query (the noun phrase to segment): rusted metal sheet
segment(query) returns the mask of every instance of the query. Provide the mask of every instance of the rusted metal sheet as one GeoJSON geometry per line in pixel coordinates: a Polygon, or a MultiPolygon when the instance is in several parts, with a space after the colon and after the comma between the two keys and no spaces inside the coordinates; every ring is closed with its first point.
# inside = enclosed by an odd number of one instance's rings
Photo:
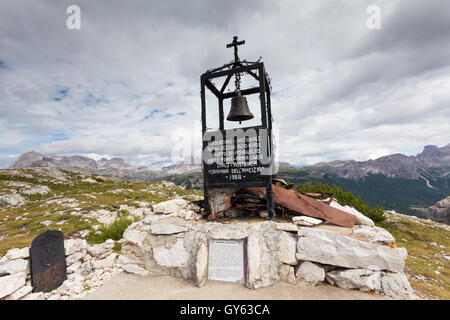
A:
{"type": "MultiPolygon", "coordinates": [[[[272,185],[274,196],[274,203],[278,204],[284,207],[301,214],[325,220],[337,225],[345,227],[353,227],[356,217],[353,215],[338,209],[332,207],[322,202],[299,193],[294,190],[287,190],[278,186],[272,185]]],[[[266,195],[266,188],[246,188],[245,191],[249,193],[257,195],[263,199],[266,195]]]]}
{"type": "Polygon", "coordinates": [[[232,196],[236,191],[236,189],[230,188],[225,189],[209,189],[208,200],[210,211],[208,218],[208,220],[213,221],[217,220],[219,214],[225,211],[231,207],[231,200],[232,196]]]}

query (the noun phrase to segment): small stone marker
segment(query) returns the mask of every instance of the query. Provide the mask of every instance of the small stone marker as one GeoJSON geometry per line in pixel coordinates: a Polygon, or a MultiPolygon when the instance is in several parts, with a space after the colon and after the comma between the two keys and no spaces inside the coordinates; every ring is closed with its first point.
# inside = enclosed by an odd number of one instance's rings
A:
{"type": "Polygon", "coordinates": [[[209,239],[208,262],[208,279],[213,280],[226,282],[241,283],[245,283],[244,256],[244,240],[221,240],[209,239]]]}
{"type": "Polygon", "coordinates": [[[66,270],[66,265],[63,234],[61,231],[53,230],[48,230],[35,238],[32,243],[30,250],[31,276],[33,292],[48,292],[57,288],[67,279],[66,270]]]}

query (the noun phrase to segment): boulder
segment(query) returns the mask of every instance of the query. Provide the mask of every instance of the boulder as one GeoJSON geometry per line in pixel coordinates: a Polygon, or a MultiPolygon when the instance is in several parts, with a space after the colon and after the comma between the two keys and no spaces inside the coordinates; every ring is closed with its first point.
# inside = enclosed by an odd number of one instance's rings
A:
{"type": "Polygon", "coordinates": [[[279,242],[278,257],[281,262],[290,265],[295,265],[299,262],[298,261],[296,257],[296,246],[297,242],[296,237],[284,231],[282,231],[279,238],[279,242]]]}
{"type": "Polygon", "coordinates": [[[69,266],[73,264],[83,258],[86,253],[86,251],[84,248],[83,251],[79,252],[76,252],[66,257],[66,265],[69,266]]]}
{"type": "Polygon", "coordinates": [[[381,272],[365,269],[350,269],[346,270],[335,270],[327,273],[326,278],[329,283],[348,290],[357,289],[364,291],[368,291],[381,292],[381,272]]]}
{"type": "Polygon", "coordinates": [[[1,299],[13,293],[25,285],[26,281],[26,274],[27,273],[23,272],[22,273],[18,273],[11,275],[4,276],[0,277],[0,299],[1,299]]]}
{"type": "Polygon", "coordinates": [[[79,270],[82,264],[81,261],[78,261],[74,263],[67,267],[66,271],[67,273],[68,274],[76,272],[79,270]]]}
{"type": "Polygon", "coordinates": [[[27,285],[19,289],[7,297],[6,296],[6,300],[18,300],[30,293],[32,291],[33,287],[29,285],[27,285]]]}
{"type": "Polygon", "coordinates": [[[160,219],[160,216],[154,215],[148,215],[141,221],[145,224],[149,224],[149,225],[156,222],[160,219]]]}
{"type": "Polygon", "coordinates": [[[186,266],[189,257],[188,253],[184,247],[184,241],[182,238],[179,238],[165,246],[161,246],[153,249],[153,255],[156,262],[160,265],[166,267],[182,267],[186,266]]]}
{"type": "Polygon", "coordinates": [[[17,249],[19,248],[14,248],[9,250],[4,257],[5,259],[9,260],[20,259],[24,259],[29,258],[29,247],[23,247],[25,248],[17,249]]]}
{"type": "Polygon", "coordinates": [[[113,268],[117,255],[117,253],[112,253],[107,257],[103,259],[97,260],[92,263],[92,266],[96,269],[102,269],[113,268]]]}
{"type": "Polygon", "coordinates": [[[29,260],[27,259],[16,259],[14,260],[10,260],[6,262],[0,264],[0,276],[5,275],[10,275],[18,273],[25,272],[26,273],[29,269],[29,260]]]}
{"type": "Polygon", "coordinates": [[[331,231],[305,227],[299,227],[298,235],[297,250],[296,256],[298,260],[305,260],[349,268],[361,268],[373,270],[387,270],[395,272],[399,272],[403,271],[407,252],[405,248],[391,248],[388,246],[357,240],[331,231]]]}
{"type": "Polygon", "coordinates": [[[87,246],[86,240],[82,239],[66,239],[68,240],[64,240],[64,245],[65,255],[68,256],[74,254],[75,252],[79,252],[86,248],[87,246]]]}
{"type": "Polygon", "coordinates": [[[200,242],[200,244],[196,254],[195,275],[196,273],[195,279],[197,286],[202,287],[206,282],[207,278],[208,254],[208,249],[206,240],[200,242]]]}
{"type": "Polygon", "coordinates": [[[20,194],[14,193],[13,194],[1,195],[0,196],[0,206],[15,206],[21,204],[25,202],[25,200],[20,194]]]}
{"type": "Polygon", "coordinates": [[[381,281],[382,292],[386,295],[391,297],[395,299],[413,299],[417,298],[413,292],[413,290],[411,287],[405,274],[401,272],[399,273],[383,272],[382,276],[381,281]]]}
{"type": "Polygon", "coordinates": [[[248,270],[246,286],[250,288],[255,289],[260,286],[261,276],[261,253],[258,236],[253,234],[248,236],[247,243],[247,266],[248,270]]]}
{"type": "Polygon", "coordinates": [[[153,205],[153,211],[156,213],[164,214],[177,213],[182,209],[184,209],[188,206],[189,202],[183,199],[174,199],[167,201],[163,202],[153,205]]]}
{"type": "Polygon", "coordinates": [[[337,270],[326,273],[327,282],[345,289],[358,289],[362,291],[372,291],[386,295],[395,299],[414,299],[416,298],[406,276],[403,272],[394,273],[386,271],[377,271],[365,269],[349,269],[347,270],[337,270]]]}
{"type": "Polygon", "coordinates": [[[295,224],[291,223],[275,223],[275,227],[277,230],[291,232],[298,232],[298,228],[295,224]]]}
{"type": "Polygon", "coordinates": [[[123,239],[125,239],[128,243],[136,245],[143,245],[144,240],[145,240],[148,235],[146,232],[144,232],[134,229],[130,228],[134,225],[130,225],[125,231],[123,235],[123,239]]]}
{"type": "Polygon", "coordinates": [[[395,243],[395,239],[388,231],[382,228],[376,227],[377,226],[372,227],[365,225],[356,225],[353,230],[353,237],[363,240],[376,243],[389,245],[395,243]]]}
{"type": "Polygon", "coordinates": [[[99,257],[101,256],[112,249],[114,246],[114,242],[112,239],[108,239],[103,243],[102,244],[90,245],[87,246],[87,252],[93,257],[99,257]]]}
{"type": "Polygon", "coordinates": [[[304,216],[295,216],[291,218],[294,224],[302,226],[314,226],[320,224],[324,222],[320,219],[317,219],[312,217],[304,216]]]}
{"type": "Polygon", "coordinates": [[[45,300],[45,296],[43,292],[37,292],[35,293],[30,293],[23,297],[21,300],[45,300]]]}
{"type": "Polygon", "coordinates": [[[354,208],[349,206],[343,206],[338,203],[334,198],[329,205],[333,207],[346,212],[355,216],[356,217],[355,224],[358,225],[363,225],[374,226],[374,222],[371,219],[364,215],[354,208]]]}
{"type": "Polygon", "coordinates": [[[149,274],[149,271],[135,264],[124,264],[126,265],[121,265],[121,268],[127,272],[133,274],[145,276],[149,274]]]}
{"type": "Polygon", "coordinates": [[[294,267],[292,266],[283,264],[280,269],[280,280],[288,283],[295,284],[296,282],[296,280],[294,272],[294,267]]]}
{"type": "Polygon", "coordinates": [[[150,231],[152,234],[161,235],[166,235],[179,233],[188,231],[188,228],[184,226],[179,226],[174,224],[166,223],[155,223],[157,224],[152,224],[150,227],[150,231]]]}
{"type": "Polygon", "coordinates": [[[304,262],[300,262],[295,273],[296,278],[300,279],[305,280],[305,281],[315,285],[325,279],[325,270],[321,267],[309,261],[302,261],[304,262]]]}

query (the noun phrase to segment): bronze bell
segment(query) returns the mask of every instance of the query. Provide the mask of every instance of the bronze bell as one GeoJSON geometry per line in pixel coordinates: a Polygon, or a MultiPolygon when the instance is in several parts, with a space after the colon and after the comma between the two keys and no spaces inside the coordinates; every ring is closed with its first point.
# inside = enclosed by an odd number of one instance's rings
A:
{"type": "Polygon", "coordinates": [[[230,111],[227,117],[228,122],[229,121],[240,121],[238,122],[249,120],[254,118],[254,116],[250,111],[248,106],[246,97],[241,96],[241,92],[239,91],[238,91],[236,96],[234,96],[231,100],[231,106],[230,111]]]}

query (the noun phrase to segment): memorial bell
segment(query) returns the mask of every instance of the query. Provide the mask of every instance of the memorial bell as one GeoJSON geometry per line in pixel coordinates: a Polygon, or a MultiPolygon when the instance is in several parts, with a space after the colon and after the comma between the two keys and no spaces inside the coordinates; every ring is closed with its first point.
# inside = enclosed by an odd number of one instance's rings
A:
{"type": "Polygon", "coordinates": [[[202,160],[204,203],[204,208],[209,221],[214,221],[232,207],[232,198],[238,190],[249,190],[253,188],[264,188],[269,220],[275,218],[272,185],[272,177],[275,173],[274,158],[274,145],[272,135],[271,90],[269,76],[260,57],[257,61],[240,60],[238,53],[238,46],[245,44],[245,40],[239,40],[235,35],[232,42],[225,46],[234,50],[234,60],[216,68],[210,69],[201,75],[200,80],[202,139],[202,160]],[[217,103],[212,103],[212,112],[217,115],[218,124],[207,125],[215,117],[207,117],[207,103],[215,101],[207,98],[207,93],[217,97],[217,103]],[[225,121],[242,122],[253,120],[244,125],[238,127],[231,125],[229,129],[225,129],[225,121]],[[257,95],[260,100],[248,99],[248,95],[257,95]]]}
{"type": "Polygon", "coordinates": [[[247,101],[246,97],[241,96],[241,92],[237,90],[237,95],[232,98],[231,101],[231,106],[230,111],[227,117],[228,122],[229,121],[239,121],[240,124],[242,121],[246,121],[254,118],[254,115],[250,112],[247,101]]]}

